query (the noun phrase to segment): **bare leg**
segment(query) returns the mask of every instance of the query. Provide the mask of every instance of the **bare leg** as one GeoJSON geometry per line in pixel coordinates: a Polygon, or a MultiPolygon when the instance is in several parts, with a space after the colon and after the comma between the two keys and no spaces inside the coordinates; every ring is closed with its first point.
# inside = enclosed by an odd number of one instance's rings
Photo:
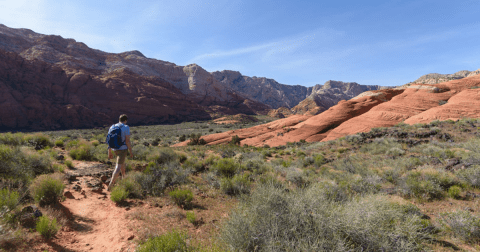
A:
{"type": "Polygon", "coordinates": [[[119,168],[123,165],[117,165],[112,175],[111,181],[110,182],[108,186],[108,190],[112,189],[111,188],[114,184],[116,180],[120,174],[120,172],[121,168],[119,168]]]}

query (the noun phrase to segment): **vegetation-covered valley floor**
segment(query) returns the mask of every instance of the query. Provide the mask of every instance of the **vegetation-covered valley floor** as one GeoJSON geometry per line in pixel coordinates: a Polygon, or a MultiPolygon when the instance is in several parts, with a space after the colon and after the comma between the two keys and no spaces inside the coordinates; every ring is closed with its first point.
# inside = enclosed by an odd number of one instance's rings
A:
{"type": "Polygon", "coordinates": [[[287,251],[480,251],[480,119],[463,119],[414,125],[399,124],[389,128],[376,128],[367,133],[356,134],[332,141],[315,143],[297,142],[274,148],[240,147],[233,138],[231,144],[218,146],[192,145],[176,148],[167,147],[182,138],[198,139],[198,134],[250,126],[248,122],[244,125],[217,125],[212,122],[188,123],[177,125],[131,127],[134,159],[127,161],[127,173],[109,193],[105,188],[114,166],[107,157],[107,146],[103,143],[107,129],[76,130],[25,134],[0,133],[0,176],[1,182],[0,206],[1,212],[0,249],[7,251],[287,251]],[[43,216],[38,217],[37,207],[43,216]]]}

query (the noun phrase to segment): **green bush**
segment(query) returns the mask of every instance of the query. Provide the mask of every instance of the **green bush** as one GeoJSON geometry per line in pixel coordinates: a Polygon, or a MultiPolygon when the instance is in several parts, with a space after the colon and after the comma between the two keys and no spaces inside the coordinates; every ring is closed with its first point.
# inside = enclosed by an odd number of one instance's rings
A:
{"type": "Polygon", "coordinates": [[[64,142],[61,140],[56,140],[55,142],[55,146],[60,147],[64,147],[64,142]]]}
{"type": "Polygon", "coordinates": [[[458,199],[460,198],[460,195],[462,191],[462,188],[460,186],[454,185],[455,186],[451,186],[448,190],[448,194],[451,198],[458,199]]]}
{"type": "Polygon", "coordinates": [[[220,231],[221,239],[230,251],[422,251],[422,241],[430,235],[422,230],[424,226],[419,216],[412,214],[406,213],[393,204],[385,196],[373,195],[342,202],[335,202],[327,199],[323,188],[312,186],[305,190],[291,191],[287,192],[283,189],[270,186],[259,185],[249,198],[245,198],[231,214],[220,231]]]}
{"type": "Polygon", "coordinates": [[[15,133],[13,134],[9,132],[7,133],[0,134],[0,144],[3,144],[15,146],[23,145],[25,142],[25,135],[22,133],[15,133]]]}
{"type": "Polygon", "coordinates": [[[57,225],[56,218],[54,218],[51,220],[46,216],[41,216],[38,221],[36,225],[36,229],[41,235],[47,239],[49,239],[55,235],[58,231],[60,227],[57,225]]]}
{"type": "Polygon", "coordinates": [[[154,161],[158,164],[165,164],[179,160],[178,159],[178,155],[170,148],[161,148],[151,154],[147,155],[147,160],[150,161],[154,161]]]}
{"type": "Polygon", "coordinates": [[[474,215],[467,211],[456,211],[458,212],[446,213],[441,215],[442,220],[445,224],[449,226],[455,236],[469,243],[478,243],[480,240],[480,218],[474,215]]]}
{"type": "Polygon", "coordinates": [[[10,191],[9,189],[5,188],[0,190],[0,214],[3,210],[5,206],[8,210],[12,210],[18,205],[20,197],[19,196],[18,192],[14,191],[10,191]]]}
{"type": "Polygon", "coordinates": [[[67,160],[64,162],[67,167],[71,169],[74,167],[72,161],[68,160],[67,160]]]}
{"type": "Polygon", "coordinates": [[[25,141],[31,145],[35,146],[36,148],[40,148],[42,149],[46,147],[53,147],[54,145],[49,138],[49,137],[43,134],[39,133],[39,134],[32,135],[28,135],[25,137],[25,141]]]}
{"type": "Polygon", "coordinates": [[[190,158],[185,161],[182,166],[186,169],[192,169],[195,173],[201,172],[205,170],[205,167],[201,161],[200,161],[195,157],[191,158],[190,158]]]}
{"type": "Polygon", "coordinates": [[[138,250],[140,252],[155,252],[159,251],[166,252],[185,252],[189,251],[186,241],[186,236],[184,233],[180,233],[176,231],[172,231],[160,236],[148,239],[144,244],[142,244],[138,250]]]}
{"type": "Polygon", "coordinates": [[[123,201],[128,198],[129,192],[123,187],[119,186],[115,186],[112,190],[110,198],[113,202],[118,203],[119,203],[123,201]]]}
{"type": "MultiPolygon", "coordinates": [[[[134,173],[128,173],[125,178],[119,181],[116,187],[120,187],[124,189],[127,193],[127,197],[130,198],[142,198],[142,188],[140,184],[135,180],[136,174],[134,173]]],[[[142,173],[136,172],[137,173],[141,174],[142,173]]]]}
{"type": "Polygon", "coordinates": [[[85,143],[81,143],[76,147],[69,151],[69,155],[75,160],[81,160],[90,161],[94,160],[94,147],[89,143],[83,142],[85,143]]]}
{"type": "Polygon", "coordinates": [[[220,184],[220,189],[226,194],[230,195],[247,194],[250,192],[250,188],[251,184],[249,177],[246,173],[242,175],[238,174],[231,178],[226,177],[221,179],[220,184]]]}
{"type": "Polygon", "coordinates": [[[61,174],[52,174],[50,175],[41,175],[36,178],[32,183],[30,187],[30,194],[34,200],[42,205],[47,205],[56,203],[62,196],[65,185],[63,183],[61,174]]]}
{"type": "Polygon", "coordinates": [[[230,178],[234,176],[238,169],[238,165],[233,158],[224,158],[217,161],[212,168],[215,171],[222,176],[230,178]]]}
{"type": "Polygon", "coordinates": [[[188,211],[186,214],[186,219],[191,223],[195,225],[196,225],[197,222],[196,219],[195,213],[192,211],[188,211]]]}
{"type": "Polygon", "coordinates": [[[182,206],[185,208],[190,208],[192,200],[193,200],[193,193],[188,189],[183,190],[179,189],[178,189],[171,191],[169,194],[172,199],[178,206],[182,206]]]}
{"type": "Polygon", "coordinates": [[[188,145],[206,145],[207,143],[202,137],[201,139],[202,134],[200,133],[197,134],[193,133],[190,136],[190,142],[189,140],[188,145]]]}
{"type": "Polygon", "coordinates": [[[459,170],[460,171],[456,172],[456,176],[461,180],[465,182],[469,185],[475,188],[480,188],[480,166],[475,166],[470,168],[459,170]]]}

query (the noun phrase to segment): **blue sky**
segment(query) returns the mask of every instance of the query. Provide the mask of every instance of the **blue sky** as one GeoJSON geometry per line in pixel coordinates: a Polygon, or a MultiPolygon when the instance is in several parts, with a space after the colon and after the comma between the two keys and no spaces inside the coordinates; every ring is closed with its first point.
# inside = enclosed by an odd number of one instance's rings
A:
{"type": "Polygon", "coordinates": [[[451,73],[461,70],[475,70],[480,68],[480,0],[354,1],[285,1],[281,0],[251,1],[232,0],[224,1],[214,1],[178,0],[174,1],[90,0],[72,1],[35,0],[0,0],[0,23],[13,28],[27,28],[39,33],[53,34],[83,42],[93,48],[115,53],[132,50],[138,50],[148,57],[168,61],[180,65],[196,63],[209,71],[236,70],[245,75],[272,78],[283,84],[310,86],[323,83],[328,80],[353,81],[363,84],[390,86],[404,84],[428,73],[451,73]]]}

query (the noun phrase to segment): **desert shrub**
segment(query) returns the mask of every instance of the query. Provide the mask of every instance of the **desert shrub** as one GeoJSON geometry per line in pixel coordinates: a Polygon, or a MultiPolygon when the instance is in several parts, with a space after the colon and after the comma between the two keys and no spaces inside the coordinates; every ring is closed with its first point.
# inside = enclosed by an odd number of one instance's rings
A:
{"type": "Polygon", "coordinates": [[[460,169],[457,173],[456,171],[456,176],[461,180],[465,182],[469,185],[475,188],[480,188],[480,166],[473,166],[473,167],[461,170],[460,169]]]}
{"type": "Polygon", "coordinates": [[[394,138],[376,138],[372,143],[363,145],[360,149],[360,151],[376,155],[379,154],[385,154],[390,150],[394,148],[402,149],[402,148],[401,144],[397,143],[394,138]]]}
{"type": "Polygon", "coordinates": [[[181,168],[178,163],[170,163],[163,166],[163,167],[155,163],[149,166],[144,172],[144,174],[138,174],[134,176],[135,181],[139,183],[144,191],[154,196],[158,196],[162,194],[164,190],[168,187],[172,187],[176,185],[180,185],[187,182],[190,171],[186,169],[181,168]]]}
{"type": "Polygon", "coordinates": [[[73,148],[69,151],[69,155],[75,160],[81,160],[90,161],[94,160],[94,147],[90,144],[92,143],[85,142],[81,142],[74,148],[73,148]]]}
{"type": "Polygon", "coordinates": [[[50,156],[43,154],[32,153],[24,156],[25,163],[24,165],[36,175],[41,174],[49,173],[53,172],[53,169],[50,156]]]}
{"type": "Polygon", "coordinates": [[[256,174],[261,174],[265,173],[268,169],[268,168],[264,161],[259,159],[252,159],[244,162],[243,167],[246,170],[252,172],[256,174]]]}
{"type": "Polygon", "coordinates": [[[24,148],[15,147],[15,146],[0,145],[0,177],[15,180],[28,181],[36,175],[48,173],[53,171],[52,169],[50,157],[48,155],[37,153],[32,153],[24,148]]]}
{"type": "Polygon", "coordinates": [[[186,236],[184,233],[180,233],[176,231],[172,231],[163,235],[155,237],[149,239],[143,244],[139,247],[138,252],[154,252],[158,251],[167,252],[185,252],[189,251],[186,241],[186,236]]]}
{"type": "Polygon", "coordinates": [[[133,173],[128,173],[125,177],[125,178],[119,181],[117,187],[121,187],[124,188],[127,193],[127,197],[130,198],[142,198],[143,194],[142,193],[142,188],[141,186],[135,178],[141,174],[143,174],[139,172],[131,172],[133,173]]]}
{"type": "Polygon", "coordinates": [[[152,149],[150,147],[143,145],[136,145],[132,147],[132,150],[134,154],[134,159],[137,160],[147,160],[147,156],[151,153],[152,149]]]}
{"type": "Polygon", "coordinates": [[[445,196],[444,191],[448,190],[451,186],[460,185],[460,182],[451,174],[444,171],[437,170],[430,168],[426,168],[418,171],[411,171],[407,173],[404,182],[403,187],[403,191],[405,195],[419,198],[423,198],[428,200],[437,199],[441,199],[445,196]]]}
{"type": "Polygon", "coordinates": [[[36,225],[36,229],[41,235],[47,239],[49,239],[55,235],[58,231],[60,227],[57,225],[56,218],[54,218],[51,220],[46,216],[41,216],[38,221],[36,225]]]}
{"type": "Polygon", "coordinates": [[[53,164],[52,167],[54,171],[57,171],[63,173],[65,171],[65,167],[63,165],[59,164],[53,164]]]}
{"type": "Polygon", "coordinates": [[[63,183],[62,176],[59,174],[53,174],[49,175],[41,175],[36,178],[32,183],[30,187],[30,194],[34,200],[42,205],[47,205],[56,203],[62,197],[64,188],[65,187],[63,183]]]}
{"type": "Polygon", "coordinates": [[[309,182],[305,176],[303,172],[295,169],[289,169],[286,174],[286,180],[294,184],[298,187],[303,187],[307,186],[309,182]]]}
{"type": "Polygon", "coordinates": [[[196,133],[192,133],[190,136],[190,142],[189,140],[188,145],[205,145],[208,143],[202,138],[201,137],[201,133],[195,134],[196,133]]]}
{"type": "Polygon", "coordinates": [[[35,146],[36,149],[42,149],[46,147],[53,147],[54,145],[49,138],[49,137],[43,134],[39,133],[40,134],[29,135],[25,136],[25,141],[29,144],[33,146],[35,146]]]}
{"type": "Polygon", "coordinates": [[[186,136],[184,133],[183,135],[179,137],[179,142],[183,142],[186,141],[186,136]]]}
{"type": "Polygon", "coordinates": [[[245,198],[229,216],[221,230],[221,238],[230,251],[382,251],[422,251],[421,241],[429,235],[422,232],[422,222],[418,216],[406,213],[393,204],[384,196],[373,195],[343,202],[336,202],[328,200],[325,196],[325,192],[322,188],[315,186],[302,190],[287,192],[283,189],[270,186],[259,185],[249,198],[245,198]]]}
{"type": "Polygon", "coordinates": [[[10,191],[9,189],[5,188],[0,190],[0,216],[3,214],[1,213],[6,207],[7,211],[9,210],[13,210],[18,204],[20,199],[19,194],[18,192],[14,191],[10,191]]]}
{"type": "Polygon", "coordinates": [[[462,191],[462,188],[460,186],[454,185],[455,186],[451,186],[448,190],[448,194],[451,198],[455,198],[456,199],[460,198],[460,195],[462,191]]]}
{"type": "Polygon", "coordinates": [[[469,243],[478,243],[480,240],[480,218],[474,215],[467,211],[456,211],[458,212],[445,213],[440,216],[444,224],[448,225],[452,231],[455,236],[469,243]]]}
{"type": "Polygon", "coordinates": [[[216,175],[212,172],[207,172],[209,173],[205,173],[202,177],[208,184],[214,188],[219,189],[220,187],[220,181],[216,175]]]}
{"type": "Polygon", "coordinates": [[[64,147],[64,142],[61,140],[56,140],[55,142],[55,146],[60,147],[64,147]]]}
{"type": "Polygon", "coordinates": [[[324,155],[318,154],[313,157],[314,159],[314,164],[317,168],[326,163],[324,162],[326,161],[324,157],[322,156],[324,155]]]}
{"type": "Polygon", "coordinates": [[[248,175],[247,174],[243,174],[243,175],[238,174],[231,178],[226,177],[221,179],[220,184],[220,189],[226,194],[231,195],[248,194],[250,191],[250,187],[251,183],[248,175]]]}
{"type": "Polygon", "coordinates": [[[228,177],[230,178],[234,176],[237,171],[239,167],[239,166],[235,161],[234,159],[230,158],[224,158],[219,160],[212,166],[213,170],[219,174],[224,177],[228,177]]]}
{"type": "Polygon", "coordinates": [[[386,155],[393,156],[400,156],[404,154],[405,152],[405,151],[399,148],[395,147],[394,147],[390,149],[386,152],[386,155]]]}
{"type": "Polygon", "coordinates": [[[78,140],[73,140],[69,141],[66,145],[66,148],[69,149],[71,149],[75,147],[79,144],[80,141],[78,140]]]}
{"type": "Polygon", "coordinates": [[[71,169],[74,167],[72,161],[68,160],[67,160],[64,162],[67,167],[71,169]]]}
{"type": "Polygon", "coordinates": [[[104,161],[108,160],[108,145],[106,144],[99,144],[93,148],[93,160],[100,161],[104,161]]]}
{"type": "Polygon", "coordinates": [[[129,192],[123,187],[119,186],[115,186],[112,190],[110,197],[113,202],[118,203],[119,203],[123,201],[128,198],[129,192]]]}
{"type": "Polygon", "coordinates": [[[191,223],[195,225],[197,222],[195,214],[193,211],[188,211],[186,214],[186,219],[191,223]]]}
{"type": "Polygon", "coordinates": [[[195,157],[191,158],[190,158],[185,161],[182,166],[185,168],[183,169],[192,169],[195,173],[201,172],[205,170],[205,168],[204,164],[195,157]]]}
{"type": "Polygon", "coordinates": [[[98,140],[94,140],[90,142],[92,143],[91,144],[95,147],[98,147],[96,146],[100,145],[100,142],[98,140]]]}
{"type": "Polygon", "coordinates": [[[193,199],[193,194],[191,190],[187,189],[184,190],[180,189],[176,189],[170,192],[169,193],[169,194],[173,201],[179,206],[181,206],[185,208],[189,208],[193,199]]]}
{"type": "Polygon", "coordinates": [[[232,138],[230,142],[230,144],[236,145],[240,145],[240,143],[241,139],[237,136],[239,135],[234,135],[236,136],[232,136],[232,138]]]}
{"type": "Polygon", "coordinates": [[[10,145],[15,146],[17,146],[25,144],[25,135],[22,133],[15,133],[13,134],[9,132],[7,133],[0,134],[0,144],[10,145]]]}
{"type": "Polygon", "coordinates": [[[158,164],[165,164],[176,161],[178,159],[178,155],[170,148],[161,148],[156,151],[148,155],[147,156],[147,161],[154,161],[158,164]]]}

